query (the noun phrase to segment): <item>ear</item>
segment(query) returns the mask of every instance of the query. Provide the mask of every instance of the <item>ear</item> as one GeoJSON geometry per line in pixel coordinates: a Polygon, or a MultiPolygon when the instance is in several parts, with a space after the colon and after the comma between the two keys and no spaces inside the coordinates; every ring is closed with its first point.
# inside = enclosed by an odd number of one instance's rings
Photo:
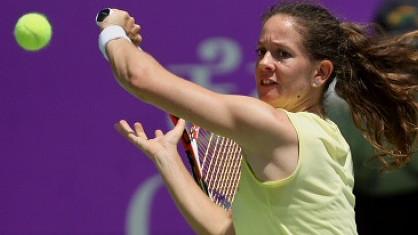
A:
{"type": "Polygon", "coordinates": [[[320,87],[324,84],[325,84],[328,79],[330,79],[331,75],[333,72],[334,68],[333,63],[329,60],[323,60],[319,62],[317,69],[315,72],[312,82],[312,86],[315,87],[320,87]]]}

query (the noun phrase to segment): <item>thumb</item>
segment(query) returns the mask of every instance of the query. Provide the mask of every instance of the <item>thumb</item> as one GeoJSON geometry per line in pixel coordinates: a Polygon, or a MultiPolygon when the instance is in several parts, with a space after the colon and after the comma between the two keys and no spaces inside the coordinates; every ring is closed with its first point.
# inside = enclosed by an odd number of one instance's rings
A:
{"type": "Polygon", "coordinates": [[[177,140],[179,140],[183,133],[185,128],[185,120],[183,119],[179,119],[176,124],[174,128],[170,131],[170,135],[174,135],[172,136],[177,140]]]}

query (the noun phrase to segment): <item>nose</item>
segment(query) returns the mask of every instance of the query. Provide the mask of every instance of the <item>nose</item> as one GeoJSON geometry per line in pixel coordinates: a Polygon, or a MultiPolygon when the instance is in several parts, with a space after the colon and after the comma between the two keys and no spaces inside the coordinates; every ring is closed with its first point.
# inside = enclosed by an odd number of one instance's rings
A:
{"type": "Polygon", "coordinates": [[[266,71],[273,71],[274,69],[273,57],[269,51],[267,51],[260,59],[258,63],[258,67],[263,70],[266,71]]]}

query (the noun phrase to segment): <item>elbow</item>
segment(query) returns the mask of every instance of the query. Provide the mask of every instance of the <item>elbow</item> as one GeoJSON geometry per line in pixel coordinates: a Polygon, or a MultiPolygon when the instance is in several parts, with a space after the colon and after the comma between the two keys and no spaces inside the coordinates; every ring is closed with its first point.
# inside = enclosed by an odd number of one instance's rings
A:
{"type": "Polygon", "coordinates": [[[224,219],[225,223],[224,225],[221,233],[219,234],[226,235],[235,235],[235,230],[233,221],[233,217],[232,210],[228,210],[227,212],[227,216],[225,220],[224,219]]]}
{"type": "Polygon", "coordinates": [[[217,227],[213,225],[205,231],[203,232],[197,233],[200,235],[235,235],[235,231],[234,226],[232,220],[228,219],[226,219],[223,224],[217,227]]]}
{"type": "Polygon", "coordinates": [[[127,81],[130,86],[134,87],[139,90],[145,90],[150,86],[153,79],[156,75],[156,73],[160,68],[159,64],[150,56],[144,52],[140,54],[135,54],[138,56],[131,59],[127,66],[127,81]]]}
{"type": "Polygon", "coordinates": [[[227,235],[235,235],[236,233],[235,234],[235,229],[233,223],[231,222],[227,227],[224,233],[222,234],[227,235]]]}
{"type": "Polygon", "coordinates": [[[129,86],[134,87],[139,90],[141,90],[145,89],[146,86],[145,85],[147,75],[147,68],[138,68],[138,66],[130,66],[130,68],[128,68],[126,77],[127,79],[127,84],[128,82],[129,86]]]}
{"type": "Polygon", "coordinates": [[[134,64],[128,64],[121,74],[118,74],[117,79],[121,86],[125,88],[126,90],[132,94],[133,94],[139,98],[144,99],[146,94],[149,87],[149,79],[146,79],[150,77],[149,73],[149,69],[136,63],[132,63],[134,64]]]}

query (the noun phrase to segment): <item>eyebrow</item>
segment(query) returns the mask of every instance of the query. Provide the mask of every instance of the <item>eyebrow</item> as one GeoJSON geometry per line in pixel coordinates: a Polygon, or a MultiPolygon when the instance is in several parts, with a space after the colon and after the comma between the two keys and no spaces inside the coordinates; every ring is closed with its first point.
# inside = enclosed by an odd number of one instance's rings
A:
{"type": "MultiPolygon", "coordinates": [[[[279,41],[268,41],[271,43],[276,46],[283,48],[292,52],[296,51],[295,50],[283,43],[279,41]]],[[[258,41],[257,45],[260,46],[260,45],[264,45],[266,43],[262,41],[258,41]]]]}

